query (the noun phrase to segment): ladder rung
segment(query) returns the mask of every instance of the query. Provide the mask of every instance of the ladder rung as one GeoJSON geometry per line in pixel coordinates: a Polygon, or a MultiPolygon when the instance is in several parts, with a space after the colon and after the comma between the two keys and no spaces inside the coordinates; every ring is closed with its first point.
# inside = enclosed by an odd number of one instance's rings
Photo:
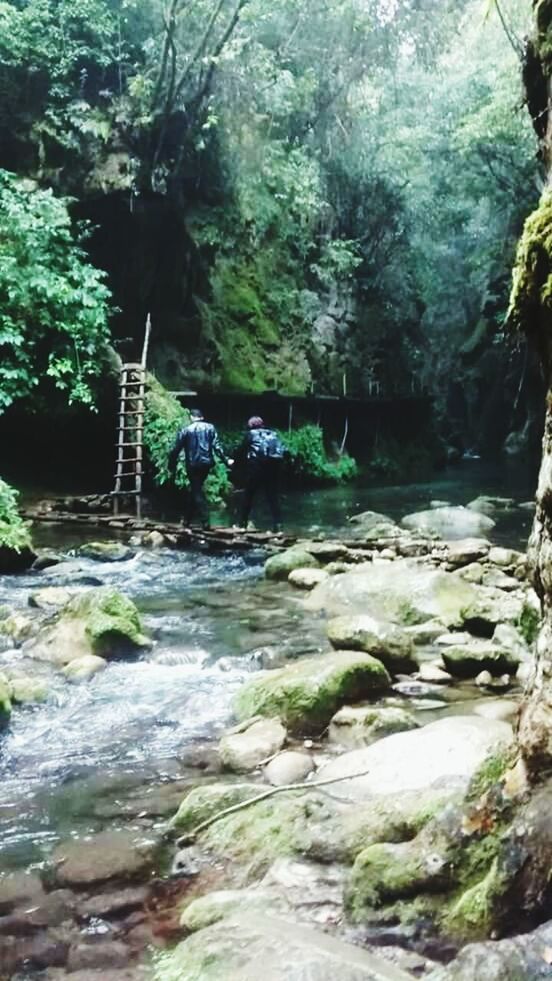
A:
{"type": "Polygon", "coordinates": [[[125,496],[136,495],[141,494],[141,491],[135,490],[122,490],[118,491],[110,491],[111,496],[125,496]]]}
{"type": "Polygon", "coordinates": [[[143,473],[131,472],[129,473],[115,473],[113,476],[116,478],[121,479],[130,478],[134,479],[137,477],[143,476],[143,473]]]}
{"type": "Polygon", "coordinates": [[[116,448],[127,447],[138,447],[143,445],[141,443],[129,442],[121,442],[116,444],[116,448]]]}
{"type": "Polygon", "coordinates": [[[120,463],[124,463],[143,462],[141,457],[135,457],[133,458],[125,457],[118,460],[115,462],[120,463]]]}

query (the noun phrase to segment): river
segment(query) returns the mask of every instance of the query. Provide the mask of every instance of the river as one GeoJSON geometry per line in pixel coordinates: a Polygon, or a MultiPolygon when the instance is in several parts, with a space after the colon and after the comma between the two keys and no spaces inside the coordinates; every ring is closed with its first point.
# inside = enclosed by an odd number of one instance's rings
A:
{"type": "MultiPolygon", "coordinates": [[[[36,530],[37,544],[54,546],[65,554],[64,562],[43,572],[0,578],[0,603],[25,610],[31,592],[41,586],[96,582],[117,586],[134,599],[155,642],[152,651],[135,662],[114,662],[88,683],[74,686],[54,679],[46,704],[16,710],[0,744],[0,871],[40,864],[57,840],[132,821],[135,826],[160,826],[176,805],[187,780],[206,745],[229,723],[231,697],[248,672],[325,648],[321,619],[306,614],[296,596],[286,587],[263,582],[262,555],[216,557],[166,550],[156,552],[140,551],[129,561],[105,564],[75,557],[71,550],[80,542],[76,532],[45,528],[36,530]]],[[[289,495],[286,502],[287,524],[296,531],[340,531],[351,513],[373,508],[395,518],[428,506],[433,498],[464,504],[480,493],[509,495],[521,504],[534,496],[533,478],[523,472],[507,471],[470,461],[429,483],[375,488],[340,488],[289,495]]],[[[502,544],[524,547],[533,517],[529,509],[516,509],[498,523],[492,538],[502,544]]],[[[465,688],[450,693],[449,701],[462,703],[476,695],[465,688]]],[[[3,653],[4,664],[18,664],[20,651],[3,653]]]]}

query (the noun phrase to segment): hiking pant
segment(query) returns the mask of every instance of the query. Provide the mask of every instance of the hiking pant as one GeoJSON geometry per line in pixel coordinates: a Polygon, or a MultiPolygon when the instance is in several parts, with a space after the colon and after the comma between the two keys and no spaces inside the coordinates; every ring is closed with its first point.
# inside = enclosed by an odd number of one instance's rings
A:
{"type": "Polygon", "coordinates": [[[255,498],[261,490],[264,495],[271,514],[273,530],[277,530],[281,524],[282,518],[279,494],[280,472],[280,462],[268,460],[256,463],[252,462],[248,465],[241,513],[240,524],[246,528],[255,498]]]}
{"type": "Polygon", "coordinates": [[[186,518],[189,525],[197,515],[203,527],[209,526],[209,513],[204,491],[204,484],[211,470],[211,465],[207,464],[197,464],[199,465],[187,467],[187,473],[190,485],[187,511],[186,518]]]}

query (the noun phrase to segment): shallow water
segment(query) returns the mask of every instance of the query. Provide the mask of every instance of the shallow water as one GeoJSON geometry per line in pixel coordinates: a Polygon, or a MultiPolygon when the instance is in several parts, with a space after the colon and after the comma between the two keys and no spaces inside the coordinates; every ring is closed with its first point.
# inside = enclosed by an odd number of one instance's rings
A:
{"type": "MultiPolygon", "coordinates": [[[[67,560],[45,572],[0,578],[0,603],[27,610],[30,592],[45,585],[88,584],[93,580],[121,588],[137,602],[154,642],[152,650],[135,661],[114,662],[87,684],[69,685],[54,675],[48,703],[15,711],[9,728],[0,739],[0,870],[40,861],[59,837],[89,831],[149,810],[143,799],[153,790],[186,774],[182,758],[191,745],[216,736],[229,721],[232,696],[248,672],[326,648],[321,617],[304,612],[299,598],[285,587],[265,583],[261,576],[263,554],[217,557],[165,550],[139,553],[131,560],[119,563],[100,563],[75,557],[70,551],[83,537],[82,530],[37,529],[39,542],[63,549],[67,560]]],[[[503,494],[524,502],[532,496],[531,478],[470,463],[430,483],[388,488],[343,488],[289,495],[286,501],[287,524],[303,533],[316,526],[330,533],[345,528],[348,515],[371,508],[396,517],[425,508],[436,498],[464,504],[480,493],[503,494]]],[[[499,522],[491,538],[501,543],[519,546],[525,543],[533,515],[518,508],[499,522]]],[[[477,696],[468,686],[429,696],[443,703],[443,709],[421,704],[418,709],[428,722],[446,711],[458,712],[463,701],[477,696]]],[[[18,664],[21,652],[0,654],[0,661],[18,664]]]]}

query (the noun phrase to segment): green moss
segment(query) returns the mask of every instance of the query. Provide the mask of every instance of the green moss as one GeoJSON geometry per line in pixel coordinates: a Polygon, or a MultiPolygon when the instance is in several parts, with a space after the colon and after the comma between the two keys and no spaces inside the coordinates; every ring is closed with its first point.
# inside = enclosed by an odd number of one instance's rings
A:
{"type": "Polygon", "coordinates": [[[468,803],[478,800],[499,782],[513,762],[516,752],[515,747],[509,747],[498,751],[487,757],[471,778],[466,797],[468,803]]]}
{"type": "Polygon", "coordinates": [[[258,785],[246,783],[232,784],[225,783],[197,787],[190,791],[183,800],[176,814],[171,821],[172,826],[184,831],[190,831],[214,814],[228,807],[257,795],[261,790],[258,785]]]}
{"type": "Polygon", "coordinates": [[[286,726],[297,731],[320,731],[326,726],[338,708],[350,701],[356,701],[386,689],[390,684],[390,677],[381,662],[367,654],[351,652],[341,652],[302,660],[278,670],[271,671],[253,679],[240,689],[234,703],[235,713],[240,720],[259,715],[270,717],[279,717],[286,726]]]}
{"type": "Polygon", "coordinates": [[[0,729],[4,727],[9,721],[11,713],[11,689],[7,678],[2,674],[0,674],[0,729]]]}
{"type": "Polygon", "coordinates": [[[519,621],[517,625],[519,630],[527,643],[530,647],[534,643],[537,637],[541,619],[538,611],[526,603],[523,608],[519,621]]]}
{"type": "Polygon", "coordinates": [[[129,642],[132,646],[141,647],[147,645],[138,611],[134,603],[121,593],[109,589],[104,592],[97,591],[93,594],[85,594],[84,598],[78,597],[68,606],[79,615],[84,612],[86,619],[85,631],[91,643],[93,653],[102,656],[113,649],[114,644],[129,642]],[[89,595],[91,600],[86,602],[89,595]]]}
{"type": "Polygon", "coordinates": [[[495,858],[485,876],[479,881],[462,892],[441,920],[444,929],[450,934],[459,938],[472,941],[486,939],[489,935],[494,924],[496,902],[503,894],[507,881],[504,876],[500,873],[498,860],[495,858]]]}
{"type": "Polygon", "coordinates": [[[507,326],[513,330],[530,334],[546,329],[552,329],[552,192],[546,191],[541,199],[539,206],[526,221],[516,254],[509,308],[506,320],[507,326]]]}
{"type": "Polygon", "coordinates": [[[270,579],[277,580],[287,580],[289,573],[294,570],[300,568],[319,568],[319,562],[305,549],[299,546],[295,546],[270,557],[266,562],[264,568],[265,576],[270,579]]]}

